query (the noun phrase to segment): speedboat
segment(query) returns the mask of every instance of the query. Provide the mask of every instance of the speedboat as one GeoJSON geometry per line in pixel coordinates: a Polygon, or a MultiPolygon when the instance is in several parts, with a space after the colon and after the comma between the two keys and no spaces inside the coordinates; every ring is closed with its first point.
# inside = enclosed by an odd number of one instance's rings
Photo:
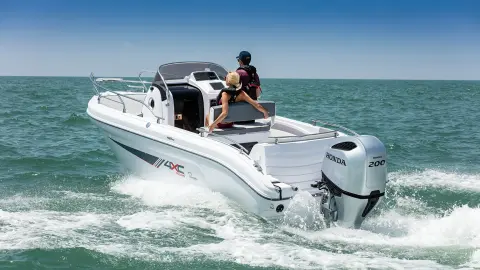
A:
{"type": "Polygon", "coordinates": [[[263,114],[246,102],[230,103],[226,122],[234,122],[233,127],[221,129],[217,128],[210,132],[204,127],[206,117],[209,111],[211,123],[222,111],[221,105],[216,105],[216,98],[222,88],[227,87],[224,80],[228,71],[221,65],[209,62],[175,62],[161,65],[156,71],[141,71],[136,79],[112,78],[96,78],[92,72],[89,77],[93,85],[94,95],[88,102],[87,112],[90,118],[105,134],[107,143],[125,169],[140,177],[158,180],[175,178],[201,185],[220,193],[239,204],[242,208],[268,220],[282,218],[296,194],[308,192],[317,204],[327,226],[358,228],[384,196],[387,182],[386,147],[377,137],[369,135],[361,135],[343,126],[316,120],[308,123],[277,115],[276,102],[258,99],[259,103],[269,111],[269,117],[265,119],[263,114]],[[151,73],[151,79],[146,80],[145,73],[151,73]]]}

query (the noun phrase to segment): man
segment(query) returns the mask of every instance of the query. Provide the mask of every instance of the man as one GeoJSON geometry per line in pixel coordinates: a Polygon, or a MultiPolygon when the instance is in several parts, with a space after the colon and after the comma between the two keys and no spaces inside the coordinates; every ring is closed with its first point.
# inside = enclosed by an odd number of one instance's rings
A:
{"type": "Polygon", "coordinates": [[[251,59],[251,54],[247,51],[241,51],[236,58],[240,66],[236,71],[240,76],[240,81],[242,84],[242,88],[252,99],[257,100],[261,93],[260,80],[255,67],[250,65],[251,59]]]}

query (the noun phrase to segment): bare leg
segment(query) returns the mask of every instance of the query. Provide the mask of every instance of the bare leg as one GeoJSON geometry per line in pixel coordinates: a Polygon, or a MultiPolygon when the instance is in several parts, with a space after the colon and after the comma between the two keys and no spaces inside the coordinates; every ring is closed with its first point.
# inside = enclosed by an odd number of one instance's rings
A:
{"type": "Polygon", "coordinates": [[[205,126],[209,127],[207,126],[211,125],[209,123],[209,113],[208,113],[205,119],[205,126]]]}

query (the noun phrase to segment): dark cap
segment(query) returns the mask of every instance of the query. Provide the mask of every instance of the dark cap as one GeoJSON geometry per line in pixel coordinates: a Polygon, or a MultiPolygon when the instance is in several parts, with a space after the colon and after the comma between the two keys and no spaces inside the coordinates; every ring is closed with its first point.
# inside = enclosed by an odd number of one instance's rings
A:
{"type": "Polygon", "coordinates": [[[241,60],[243,63],[244,64],[248,65],[250,63],[251,59],[251,54],[247,51],[241,51],[237,57],[236,58],[237,60],[241,60]]]}

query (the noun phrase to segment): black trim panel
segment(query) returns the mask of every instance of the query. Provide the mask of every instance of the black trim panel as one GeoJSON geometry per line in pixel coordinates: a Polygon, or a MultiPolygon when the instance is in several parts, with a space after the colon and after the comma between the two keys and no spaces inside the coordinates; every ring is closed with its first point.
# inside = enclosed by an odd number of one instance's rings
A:
{"type": "Polygon", "coordinates": [[[356,148],[358,146],[353,142],[348,141],[344,142],[338,143],[332,146],[331,148],[334,149],[342,150],[346,151],[350,151],[356,148]]]}
{"type": "Polygon", "coordinates": [[[159,84],[155,82],[154,83],[153,81],[152,86],[155,86],[159,91],[161,96],[161,100],[164,101],[167,99],[166,95],[166,91],[164,87],[163,87],[159,84]]]}
{"type": "Polygon", "coordinates": [[[123,148],[130,152],[141,159],[152,165],[153,165],[156,163],[159,158],[149,154],[133,148],[119,142],[111,138],[109,138],[123,148]]]}
{"type": "Polygon", "coordinates": [[[217,161],[204,156],[199,155],[195,153],[175,146],[164,142],[153,139],[137,133],[132,132],[116,126],[106,123],[95,118],[90,115],[89,115],[92,119],[96,121],[109,126],[129,133],[148,139],[174,148],[200,157],[209,160],[218,164],[228,170],[236,176],[247,186],[257,194],[257,195],[266,200],[273,201],[282,201],[291,199],[293,197],[279,198],[269,198],[264,196],[257,192],[254,188],[247,184],[244,180],[228,167],[217,161]]]}
{"type": "Polygon", "coordinates": [[[360,195],[348,192],[343,190],[336,185],[325,175],[323,171],[322,172],[322,179],[335,196],[341,197],[342,194],[359,199],[369,199],[378,198],[384,196],[384,192],[381,192],[381,193],[377,190],[372,191],[369,195],[360,195]]]}

